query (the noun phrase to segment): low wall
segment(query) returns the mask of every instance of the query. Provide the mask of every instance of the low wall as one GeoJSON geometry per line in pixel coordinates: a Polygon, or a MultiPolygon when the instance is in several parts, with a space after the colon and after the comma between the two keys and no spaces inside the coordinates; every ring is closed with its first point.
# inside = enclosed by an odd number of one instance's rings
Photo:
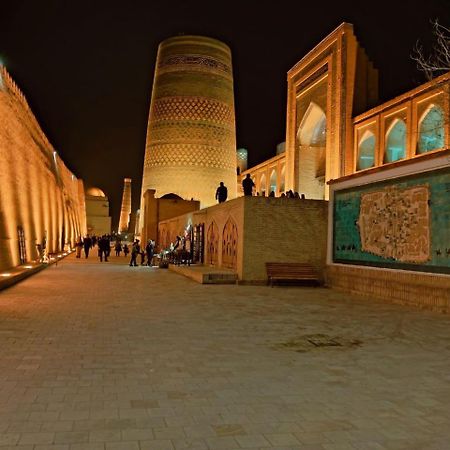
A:
{"type": "Polygon", "coordinates": [[[264,283],[267,279],[265,262],[310,262],[322,273],[325,267],[326,253],[327,218],[328,202],[316,200],[305,200],[286,198],[259,197],[242,197],[192,213],[187,214],[159,223],[161,238],[167,247],[168,239],[173,243],[176,236],[181,235],[189,224],[193,226],[204,224],[205,249],[204,262],[208,265],[212,263],[218,267],[231,268],[236,271],[240,282],[251,282],[264,283]],[[230,267],[230,255],[235,254],[235,267],[230,267]],[[234,234],[230,240],[230,233],[234,234]]]}
{"type": "Polygon", "coordinates": [[[319,200],[303,200],[292,198],[281,198],[247,197],[245,206],[243,270],[240,279],[248,281],[267,281],[265,262],[305,262],[313,265],[322,275],[326,261],[327,217],[328,201],[319,200]]]}
{"type": "Polygon", "coordinates": [[[450,275],[415,272],[391,269],[383,269],[372,267],[366,267],[334,264],[327,267],[326,274],[326,284],[337,289],[365,296],[381,298],[400,304],[424,308],[446,313],[450,313],[450,275]]]}

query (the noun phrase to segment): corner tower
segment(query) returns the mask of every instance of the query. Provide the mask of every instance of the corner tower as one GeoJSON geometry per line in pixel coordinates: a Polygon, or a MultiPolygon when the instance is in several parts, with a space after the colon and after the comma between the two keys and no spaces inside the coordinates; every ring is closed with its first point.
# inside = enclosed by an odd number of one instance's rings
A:
{"type": "Polygon", "coordinates": [[[227,45],[217,40],[201,36],[180,36],[167,39],[159,45],[154,78],[148,126],[142,188],[142,199],[147,189],[154,189],[158,198],[172,193],[188,200],[200,200],[202,208],[215,203],[215,192],[219,182],[223,181],[228,188],[229,198],[236,197],[236,146],[234,100],[231,52],[227,45]]]}

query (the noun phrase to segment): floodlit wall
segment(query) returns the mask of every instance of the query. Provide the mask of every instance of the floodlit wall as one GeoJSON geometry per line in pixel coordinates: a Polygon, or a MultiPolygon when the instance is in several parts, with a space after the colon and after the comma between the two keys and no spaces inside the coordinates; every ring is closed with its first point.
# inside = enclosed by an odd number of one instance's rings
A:
{"type": "Polygon", "coordinates": [[[306,262],[314,265],[321,274],[324,270],[326,258],[327,218],[327,202],[316,200],[302,200],[294,198],[270,198],[252,196],[254,197],[242,197],[195,212],[164,221],[159,223],[160,234],[159,241],[163,248],[174,242],[177,235],[183,236],[188,226],[204,225],[204,264],[229,269],[236,271],[240,282],[263,282],[267,280],[265,262],[306,262]]]}
{"type": "Polygon", "coordinates": [[[450,72],[449,72],[368,111],[354,118],[353,168],[351,172],[370,171],[375,168],[392,166],[403,160],[425,157],[432,152],[438,152],[449,148],[450,144],[450,72]]]}
{"type": "Polygon", "coordinates": [[[30,109],[23,95],[4,68],[0,68],[0,159],[1,163],[0,178],[0,270],[4,270],[38,258],[37,245],[45,243],[47,252],[58,252],[73,246],[78,236],[86,232],[85,212],[82,199],[84,190],[83,185],[65,165],[47,139],[30,109]]]}
{"type": "Polygon", "coordinates": [[[352,24],[343,23],[331,33],[298,62],[288,73],[287,123],[286,136],[286,188],[305,194],[307,198],[328,199],[328,181],[351,172],[353,165],[352,143],[353,135],[352,116],[375,104],[378,94],[378,74],[355,37],[352,24]]]}

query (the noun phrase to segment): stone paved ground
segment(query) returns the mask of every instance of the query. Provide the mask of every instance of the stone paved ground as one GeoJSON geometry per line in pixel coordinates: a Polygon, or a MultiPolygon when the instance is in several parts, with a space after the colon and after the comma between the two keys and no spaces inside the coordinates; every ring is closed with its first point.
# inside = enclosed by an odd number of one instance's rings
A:
{"type": "Polygon", "coordinates": [[[165,270],[129,267],[116,261],[102,265],[94,260],[76,261],[72,256],[55,267],[51,267],[0,294],[0,449],[41,450],[235,449],[242,448],[331,450],[358,449],[450,449],[450,317],[361,299],[319,288],[279,288],[239,286],[204,286],[165,270]]]}

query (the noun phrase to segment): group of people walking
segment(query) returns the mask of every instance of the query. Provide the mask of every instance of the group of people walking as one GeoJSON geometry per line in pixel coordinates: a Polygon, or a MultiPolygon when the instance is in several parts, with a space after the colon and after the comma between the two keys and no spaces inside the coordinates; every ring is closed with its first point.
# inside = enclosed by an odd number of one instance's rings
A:
{"type": "MultiPolygon", "coordinates": [[[[84,250],[85,259],[87,259],[92,249],[97,247],[98,255],[100,262],[107,262],[111,252],[112,244],[112,235],[104,235],[100,237],[87,235],[83,238],[79,237],[76,243],[76,258],[81,258],[82,251],[84,250]]],[[[145,247],[146,248],[141,248],[140,242],[137,238],[131,246],[131,257],[129,265],[132,266],[137,266],[137,259],[140,255],[140,265],[146,265],[151,266],[154,253],[155,243],[153,240],[149,239],[145,247]]],[[[130,253],[130,249],[128,244],[117,240],[114,246],[115,256],[121,257],[122,250],[126,258],[130,253]]]]}
{"type": "Polygon", "coordinates": [[[137,259],[140,255],[140,265],[152,266],[152,262],[154,253],[155,243],[153,240],[149,239],[145,247],[146,248],[141,248],[139,239],[137,239],[132,243],[130,266],[138,266],[137,259]]]}
{"type": "Polygon", "coordinates": [[[76,243],[76,257],[81,259],[81,253],[84,248],[84,254],[86,259],[89,257],[90,251],[93,248],[97,246],[98,250],[98,256],[101,262],[107,262],[110,254],[111,246],[111,235],[104,235],[100,237],[93,235],[92,237],[88,234],[83,238],[79,237],[76,243]]]}

